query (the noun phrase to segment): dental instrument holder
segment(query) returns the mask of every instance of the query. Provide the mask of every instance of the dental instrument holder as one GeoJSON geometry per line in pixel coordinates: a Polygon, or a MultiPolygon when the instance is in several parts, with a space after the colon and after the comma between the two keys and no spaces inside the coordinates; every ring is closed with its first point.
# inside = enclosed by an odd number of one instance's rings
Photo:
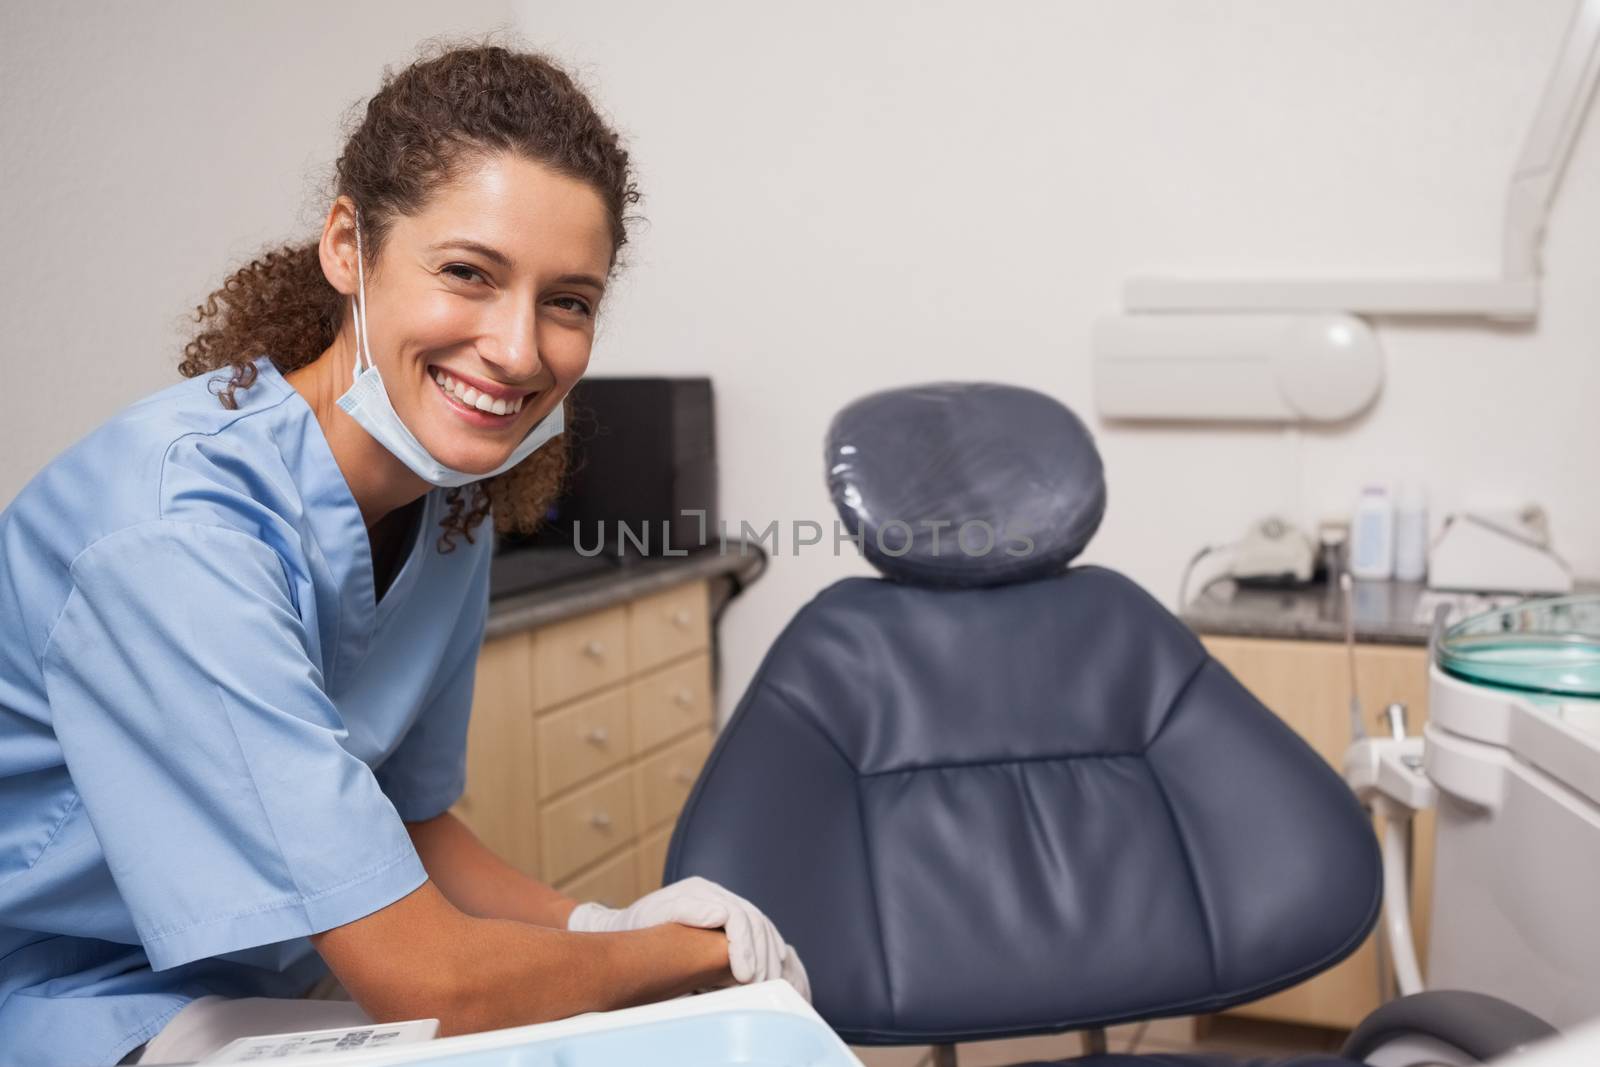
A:
{"type": "MultiPolygon", "coordinates": [[[[1378,955],[1380,1000],[1386,1002],[1395,998],[1399,993],[1391,960],[1390,934],[1385,926],[1379,925],[1378,955]]],[[[1415,821],[1409,814],[1400,820],[1395,829],[1401,836],[1407,888],[1412,884],[1415,872],[1415,821]]],[[[1407,737],[1406,706],[1402,703],[1394,702],[1387,705],[1379,720],[1379,726],[1387,724],[1390,739],[1401,742],[1407,737]]]]}
{"type": "Polygon", "coordinates": [[[1392,999],[1391,989],[1404,998],[1423,991],[1423,984],[1410,915],[1413,854],[1413,822],[1416,812],[1432,806],[1437,796],[1433,786],[1419,768],[1423,742],[1421,738],[1389,736],[1360,738],[1345,755],[1344,772],[1346,782],[1365,806],[1382,822],[1381,844],[1383,859],[1383,923],[1380,929],[1380,988],[1383,1000],[1392,999]]]}
{"type": "MultiPolygon", "coordinates": [[[[1384,860],[1384,922],[1380,930],[1380,990],[1397,989],[1402,998],[1422,991],[1421,967],[1410,917],[1410,895],[1414,877],[1415,849],[1415,815],[1436,805],[1438,792],[1423,770],[1423,739],[1408,736],[1405,705],[1391,702],[1379,721],[1387,725],[1388,737],[1373,738],[1357,735],[1343,761],[1346,781],[1362,801],[1382,822],[1382,844],[1384,860]]],[[[1428,643],[1428,663],[1436,662],[1437,649],[1451,610],[1448,604],[1437,605],[1428,643]]]]}
{"type": "MultiPolygon", "coordinates": [[[[1338,575],[1344,625],[1344,642],[1348,671],[1348,708],[1352,745],[1364,742],[1367,736],[1360,699],[1354,633],[1353,576],[1347,567],[1338,575]]],[[[1375,957],[1377,985],[1380,1004],[1394,999],[1395,991],[1391,976],[1394,972],[1386,930],[1380,924],[1375,937],[1375,957]]],[[[1370,801],[1363,797],[1363,805],[1370,815],[1376,814],[1370,801]]]]}
{"type": "MultiPolygon", "coordinates": [[[[1420,976],[1409,919],[1409,889],[1414,876],[1414,808],[1397,807],[1374,792],[1363,793],[1351,777],[1350,764],[1375,751],[1366,730],[1359,695],[1354,631],[1353,578],[1348,569],[1338,576],[1344,615],[1345,648],[1349,674],[1349,711],[1352,747],[1346,759],[1346,776],[1369,812],[1382,820],[1385,870],[1385,920],[1396,917],[1398,907],[1405,906],[1405,920],[1380,925],[1374,942],[1380,1003],[1392,1001],[1397,996],[1421,991],[1420,977],[1411,982],[1412,973],[1420,976]],[[1390,888],[1389,867],[1399,858],[1404,899],[1398,903],[1389,899],[1390,888]],[[1399,841],[1392,857],[1386,843],[1393,834],[1399,841]]],[[[1406,709],[1403,703],[1389,703],[1379,718],[1379,726],[1386,725],[1391,742],[1402,743],[1407,738],[1406,709]]],[[[1438,634],[1444,609],[1442,605],[1433,631],[1438,634]]],[[[1374,783],[1378,776],[1371,772],[1374,783]]]]}

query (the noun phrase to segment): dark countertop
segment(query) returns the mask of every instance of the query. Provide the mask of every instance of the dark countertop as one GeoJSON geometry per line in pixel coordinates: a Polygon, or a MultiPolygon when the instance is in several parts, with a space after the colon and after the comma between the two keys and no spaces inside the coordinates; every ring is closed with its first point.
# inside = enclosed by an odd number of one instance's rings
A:
{"type": "Polygon", "coordinates": [[[755,543],[731,539],[723,545],[696,550],[685,555],[631,559],[604,570],[491,601],[485,636],[488,640],[591,612],[694,580],[711,579],[711,618],[715,619],[724,603],[756,579],[766,567],[766,552],[755,543]]]}
{"type": "MultiPolygon", "coordinates": [[[[1343,599],[1337,584],[1320,583],[1297,589],[1248,588],[1226,579],[1210,584],[1184,608],[1180,618],[1198,634],[1306,640],[1344,641],[1343,599]]],[[[1430,635],[1433,610],[1437,603],[1450,603],[1452,610],[1449,622],[1527,598],[1518,596],[1441,593],[1428,590],[1422,582],[1384,581],[1354,581],[1352,595],[1355,638],[1358,642],[1426,646],[1430,635]]]]}

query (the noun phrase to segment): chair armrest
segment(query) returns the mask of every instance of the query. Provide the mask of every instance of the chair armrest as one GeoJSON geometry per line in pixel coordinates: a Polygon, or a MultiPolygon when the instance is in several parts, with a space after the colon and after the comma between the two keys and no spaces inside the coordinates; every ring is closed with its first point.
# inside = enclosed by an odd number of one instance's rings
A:
{"type": "Polygon", "coordinates": [[[1346,1058],[1364,1062],[1367,1056],[1389,1041],[1409,1036],[1430,1036],[1484,1062],[1523,1046],[1558,1034],[1555,1028],[1540,1018],[1497,997],[1465,990],[1427,991],[1397,999],[1375,1009],[1351,1034],[1340,1054],[1346,1058]]]}

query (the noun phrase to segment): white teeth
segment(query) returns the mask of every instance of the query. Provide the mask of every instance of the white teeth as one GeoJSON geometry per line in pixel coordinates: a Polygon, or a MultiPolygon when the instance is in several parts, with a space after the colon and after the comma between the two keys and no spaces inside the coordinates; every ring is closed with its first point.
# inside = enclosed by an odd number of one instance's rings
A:
{"type": "Polygon", "coordinates": [[[492,398],[454,379],[444,372],[435,368],[432,376],[442,391],[468,405],[489,413],[500,415],[512,414],[521,410],[526,397],[519,397],[512,401],[492,398]]]}

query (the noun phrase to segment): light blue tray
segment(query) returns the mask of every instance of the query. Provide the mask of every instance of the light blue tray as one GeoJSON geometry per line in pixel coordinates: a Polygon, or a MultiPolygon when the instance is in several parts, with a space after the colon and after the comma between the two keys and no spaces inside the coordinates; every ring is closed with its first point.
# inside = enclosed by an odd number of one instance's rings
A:
{"type": "Polygon", "coordinates": [[[1447,629],[1434,652],[1442,670],[1466,681],[1560,697],[1600,698],[1600,597],[1591,594],[1528,601],[1468,618],[1447,629]]]}
{"type": "Polygon", "coordinates": [[[821,1022],[801,1016],[772,1011],[738,1010],[628,1026],[611,1030],[553,1038],[512,1047],[480,1050],[415,1061],[421,1067],[692,1067],[858,1067],[835,1036],[821,1022]]]}

